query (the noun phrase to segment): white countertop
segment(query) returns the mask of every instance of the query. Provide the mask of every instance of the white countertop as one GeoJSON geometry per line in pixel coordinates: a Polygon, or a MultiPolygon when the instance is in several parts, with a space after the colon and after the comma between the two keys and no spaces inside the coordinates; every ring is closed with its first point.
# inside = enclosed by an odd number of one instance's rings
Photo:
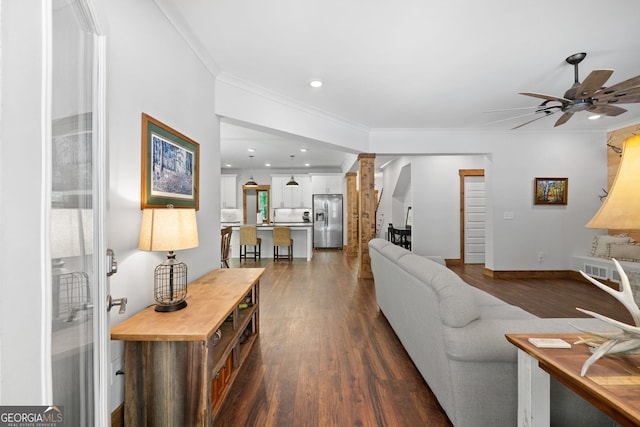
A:
{"type": "MultiPolygon", "coordinates": [[[[255,225],[258,229],[262,228],[266,228],[268,229],[272,228],[276,226],[297,227],[304,228],[313,226],[314,225],[310,222],[305,223],[301,222],[291,223],[286,223],[274,223],[255,225]]],[[[224,227],[229,226],[238,228],[245,224],[235,223],[221,223],[221,226],[224,227]]]]}

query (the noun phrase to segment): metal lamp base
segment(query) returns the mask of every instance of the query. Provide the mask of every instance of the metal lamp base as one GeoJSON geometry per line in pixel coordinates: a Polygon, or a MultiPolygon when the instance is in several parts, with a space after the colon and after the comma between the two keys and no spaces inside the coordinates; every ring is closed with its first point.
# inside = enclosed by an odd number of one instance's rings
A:
{"type": "Polygon", "coordinates": [[[184,300],[174,304],[168,305],[156,305],[155,307],[155,311],[160,312],[172,312],[180,310],[186,307],[188,303],[184,300]]]}

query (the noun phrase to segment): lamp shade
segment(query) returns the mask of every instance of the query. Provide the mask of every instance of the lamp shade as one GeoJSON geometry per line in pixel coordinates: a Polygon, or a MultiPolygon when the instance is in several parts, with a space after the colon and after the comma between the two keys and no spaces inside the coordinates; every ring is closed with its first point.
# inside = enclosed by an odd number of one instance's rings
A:
{"type": "Polygon", "coordinates": [[[195,209],[168,208],[164,209],[144,209],[139,239],[139,249],[149,251],[172,251],[193,248],[199,246],[195,209]]]}
{"type": "Polygon", "coordinates": [[[585,226],[589,228],[608,229],[640,229],[640,135],[636,135],[629,138],[624,142],[621,162],[612,186],[602,206],[592,219],[585,226]]]}

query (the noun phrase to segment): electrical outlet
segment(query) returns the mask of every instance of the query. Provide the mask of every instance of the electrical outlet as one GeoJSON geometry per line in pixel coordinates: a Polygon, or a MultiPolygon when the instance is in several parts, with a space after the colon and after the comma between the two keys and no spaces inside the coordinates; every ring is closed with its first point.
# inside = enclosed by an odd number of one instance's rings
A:
{"type": "Polygon", "coordinates": [[[545,256],[544,252],[539,252],[538,255],[538,263],[543,263],[545,256]]]}

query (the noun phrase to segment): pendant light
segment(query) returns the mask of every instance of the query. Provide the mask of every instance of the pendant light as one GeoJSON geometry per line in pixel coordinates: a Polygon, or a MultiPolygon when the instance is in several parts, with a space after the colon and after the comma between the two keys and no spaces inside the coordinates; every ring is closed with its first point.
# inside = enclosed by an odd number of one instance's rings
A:
{"type": "Polygon", "coordinates": [[[254,179],[253,177],[252,160],[254,156],[252,155],[249,156],[250,160],[250,178],[244,185],[247,187],[256,187],[259,185],[258,184],[254,179]]]}
{"type": "Polygon", "coordinates": [[[299,185],[295,180],[293,174],[293,165],[295,156],[293,155],[291,155],[291,164],[292,162],[291,171],[291,177],[289,181],[286,184],[287,187],[296,187],[299,185]]]}

